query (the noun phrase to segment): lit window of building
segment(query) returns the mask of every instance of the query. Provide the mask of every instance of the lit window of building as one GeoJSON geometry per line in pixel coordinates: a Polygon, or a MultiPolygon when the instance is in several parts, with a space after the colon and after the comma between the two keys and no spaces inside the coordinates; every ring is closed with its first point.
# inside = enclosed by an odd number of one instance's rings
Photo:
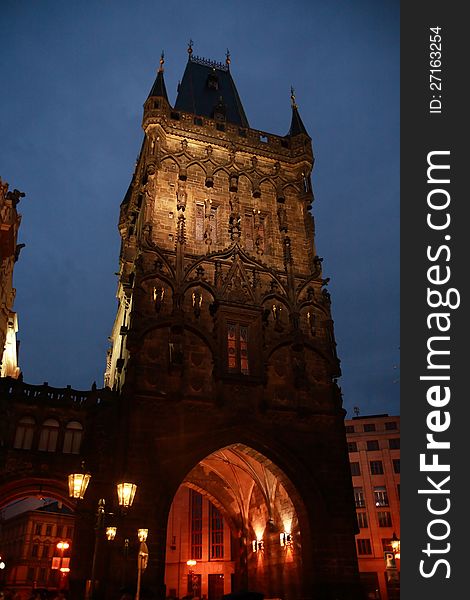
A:
{"type": "Polygon", "coordinates": [[[357,508],[361,508],[365,507],[365,500],[364,495],[363,488],[359,487],[354,487],[354,492],[355,504],[357,508]]]}
{"type": "Polygon", "coordinates": [[[249,374],[248,341],[248,326],[237,323],[227,323],[227,344],[228,370],[231,372],[239,372],[245,375],[249,374]]]}
{"type": "MultiPolygon", "coordinates": [[[[392,531],[400,538],[400,451],[399,434],[400,424],[399,417],[390,417],[386,415],[364,417],[358,416],[346,422],[347,442],[352,473],[357,473],[357,462],[361,473],[352,476],[359,532],[356,537],[358,560],[361,581],[369,597],[384,600],[397,600],[399,596],[399,579],[390,578],[383,552],[392,552],[391,543],[392,531]],[[350,454],[358,450],[360,454],[350,454]],[[367,541],[364,535],[368,535],[367,541]]],[[[400,570],[400,559],[396,558],[396,564],[398,574],[400,570]]]]}
{"type": "Polygon", "coordinates": [[[386,487],[384,486],[374,487],[374,494],[375,506],[379,507],[384,506],[389,506],[389,502],[386,487]]]}

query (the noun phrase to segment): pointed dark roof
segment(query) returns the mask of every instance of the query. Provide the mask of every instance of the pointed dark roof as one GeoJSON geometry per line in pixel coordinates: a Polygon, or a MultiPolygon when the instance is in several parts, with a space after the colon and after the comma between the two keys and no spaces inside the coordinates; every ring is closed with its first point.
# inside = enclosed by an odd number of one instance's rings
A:
{"type": "Polygon", "coordinates": [[[288,136],[295,136],[301,134],[308,135],[299,113],[298,109],[296,104],[294,103],[292,107],[292,116],[290,128],[288,136]]]}
{"type": "Polygon", "coordinates": [[[177,98],[175,104],[175,109],[214,119],[214,109],[222,102],[224,106],[226,121],[244,127],[250,127],[229,69],[228,65],[193,56],[190,54],[188,62],[180,85],[179,85],[177,98]]]}
{"type": "Polygon", "coordinates": [[[59,507],[59,502],[56,501],[48,504],[42,507],[37,508],[36,510],[41,512],[56,513],[67,514],[72,515],[73,511],[66,506],[62,504],[59,507]]]}
{"type": "Polygon", "coordinates": [[[163,69],[159,69],[156,79],[150,92],[148,97],[159,97],[164,98],[169,103],[163,74],[163,69]]]}

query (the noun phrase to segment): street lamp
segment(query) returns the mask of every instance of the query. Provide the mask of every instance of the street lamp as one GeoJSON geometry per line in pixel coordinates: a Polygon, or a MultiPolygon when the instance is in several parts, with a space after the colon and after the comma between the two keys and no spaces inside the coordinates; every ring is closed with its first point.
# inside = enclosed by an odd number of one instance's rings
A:
{"type": "Polygon", "coordinates": [[[64,554],[65,550],[69,549],[70,545],[67,541],[60,541],[56,544],[56,548],[60,551],[60,560],[57,562],[59,563],[57,567],[60,573],[59,578],[58,586],[60,591],[65,588],[65,580],[66,574],[70,572],[70,568],[68,566],[69,559],[67,559],[67,566],[64,566],[64,554]]]}
{"type": "MultiPolygon", "coordinates": [[[[95,538],[92,565],[91,578],[87,583],[85,595],[86,600],[93,600],[96,583],[95,575],[99,541],[103,531],[106,531],[106,538],[110,541],[114,539],[117,531],[117,527],[109,527],[105,528],[105,518],[107,514],[113,514],[105,512],[105,499],[100,498],[98,503],[95,526],[95,538]]],[[[85,472],[83,461],[82,468],[83,472],[73,473],[68,475],[69,491],[69,496],[77,500],[83,499],[91,477],[91,473],[85,472]]],[[[117,484],[118,502],[123,514],[132,506],[137,488],[136,484],[127,481],[123,481],[117,484]]]]}
{"type": "Polygon", "coordinates": [[[68,475],[69,496],[77,500],[83,499],[90,480],[92,475],[84,470],[84,464],[82,461],[82,466],[83,472],[73,473],[68,475]]]}
{"type": "Polygon", "coordinates": [[[149,554],[148,549],[146,542],[148,534],[148,529],[138,529],[138,536],[140,543],[138,555],[137,589],[136,592],[135,600],[140,600],[141,577],[142,573],[147,567],[149,554]]]}
{"type": "Polygon", "coordinates": [[[136,484],[128,482],[122,482],[117,484],[117,490],[119,505],[121,508],[125,510],[131,507],[133,503],[137,487],[136,484]]]}
{"type": "Polygon", "coordinates": [[[193,598],[196,594],[194,593],[198,591],[198,580],[197,576],[194,572],[193,567],[195,567],[198,561],[191,559],[186,562],[189,568],[189,572],[188,574],[189,576],[190,590],[188,590],[190,597],[193,598]]]}
{"type": "Polygon", "coordinates": [[[400,559],[400,539],[397,537],[395,532],[393,532],[393,535],[390,541],[393,553],[394,553],[395,558],[400,559]]]}

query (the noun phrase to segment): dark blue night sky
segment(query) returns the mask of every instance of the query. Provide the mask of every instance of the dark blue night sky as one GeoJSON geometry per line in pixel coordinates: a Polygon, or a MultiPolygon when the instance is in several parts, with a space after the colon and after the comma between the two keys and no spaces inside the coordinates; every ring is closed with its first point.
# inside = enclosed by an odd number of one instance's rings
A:
{"type": "Polygon", "coordinates": [[[290,124],[290,85],[294,86],[301,117],[313,140],[316,161],[313,177],[318,254],[323,257],[324,277],[329,277],[337,343],[343,374],[340,381],[349,418],[357,405],[362,415],[399,411],[399,1],[221,1],[91,0],[86,2],[50,0],[2,1],[0,176],[27,195],[18,206],[23,217],[18,243],[26,243],[15,269],[16,309],[19,318],[20,364],[26,382],[89,389],[93,381],[102,387],[108,341],[115,315],[119,243],[117,224],[119,205],[127,189],[143,136],[141,128],[142,107],[155,78],[161,51],[165,51],[165,81],[172,103],[187,60],[187,41],[194,39],[194,54],[224,62],[227,47],[231,53],[231,70],[251,127],[275,134],[286,135],[290,124]]]}

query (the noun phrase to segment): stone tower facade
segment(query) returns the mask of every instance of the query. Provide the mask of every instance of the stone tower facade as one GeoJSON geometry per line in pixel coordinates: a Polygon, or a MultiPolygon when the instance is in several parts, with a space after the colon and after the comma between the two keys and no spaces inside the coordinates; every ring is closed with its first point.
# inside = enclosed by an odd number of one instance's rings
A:
{"type": "Polygon", "coordinates": [[[17,347],[16,334],[18,329],[17,316],[13,309],[15,290],[13,286],[13,272],[15,263],[18,259],[23,244],[17,244],[18,231],[21,221],[21,216],[17,211],[17,205],[25,194],[16,189],[8,191],[9,185],[0,178],[0,377],[6,377],[19,378],[20,370],[17,363],[17,347]]]}
{"type": "MultiPolygon", "coordinates": [[[[90,438],[84,453],[97,482],[93,492],[90,484],[90,507],[124,471],[139,485],[135,501],[123,527],[149,527],[149,563],[142,582],[150,592],[164,598],[167,556],[178,545],[177,535],[170,535],[169,514],[176,515],[173,500],[182,486],[203,495],[219,510],[230,529],[232,576],[223,591],[256,590],[271,598],[360,598],[354,538],[356,526],[341,395],[335,379],[340,375],[328,293],[315,247],[311,176],[314,160],[311,143],[292,94],[292,126],[285,137],[250,128],[230,72],[230,56],[223,64],[194,56],[190,45],[187,66],[173,107],[165,88],[162,58],[157,78],[144,105],[143,125],[144,139],[132,180],[120,209],[119,228],[122,239],[119,270],[118,309],[107,360],[105,385],[116,392],[118,400],[95,420],[95,438],[90,438]]],[[[197,550],[191,539],[185,544],[181,565],[197,550]]],[[[108,585],[118,584],[118,568],[109,570],[108,585]]],[[[87,534],[76,525],[84,553],[87,534]]]]}

